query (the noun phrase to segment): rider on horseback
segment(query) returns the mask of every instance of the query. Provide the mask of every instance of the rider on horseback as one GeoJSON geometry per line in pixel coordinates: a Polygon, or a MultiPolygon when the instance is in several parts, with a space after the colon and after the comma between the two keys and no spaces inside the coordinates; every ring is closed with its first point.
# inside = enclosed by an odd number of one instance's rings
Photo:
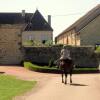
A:
{"type": "Polygon", "coordinates": [[[62,83],[64,83],[63,76],[64,73],[65,75],[65,84],[67,84],[67,75],[69,72],[70,76],[70,83],[72,83],[72,77],[71,79],[73,68],[73,62],[70,55],[69,47],[63,46],[63,49],[61,51],[60,63],[60,67],[62,74],[62,83]]]}
{"type": "Polygon", "coordinates": [[[72,62],[69,49],[64,45],[62,50],[61,51],[61,55],[60,60],[63,64],[64,62],[67,63],[71,63],[72,62]]]}

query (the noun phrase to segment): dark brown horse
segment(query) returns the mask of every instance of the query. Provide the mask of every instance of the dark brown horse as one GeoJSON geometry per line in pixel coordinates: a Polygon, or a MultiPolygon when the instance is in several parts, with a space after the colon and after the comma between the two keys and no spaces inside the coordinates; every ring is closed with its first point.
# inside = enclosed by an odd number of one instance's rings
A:
{"type": "Polygon", "coordinates": [[[66,59],[68,60],[59,60],[59,68],[61,69],[62,79],[62,83],[68,84],[67,83],[67,75],[70,74],[70,85],[72,82],[72,73],[74,66],[74,65],[72,60],[66,59]],[[63,78],[65,74],[65,82],[63,78]]]}

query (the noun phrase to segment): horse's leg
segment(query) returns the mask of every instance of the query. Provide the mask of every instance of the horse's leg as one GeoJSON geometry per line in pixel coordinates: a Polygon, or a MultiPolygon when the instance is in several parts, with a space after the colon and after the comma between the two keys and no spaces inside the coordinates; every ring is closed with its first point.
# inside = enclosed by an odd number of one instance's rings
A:
{"type": "Polygon", "coordinates": [[[70,85],[72,82],[72,76],[74,65],[73,61],[71,61],[71,65],[70,76],[70,85]]]}
{"type": "Polygon", "coordinates": [[[63,70],[62,73],[62,83],[64,83],[63,76],[63,70]]]}
{"type": "Polygon", "coordinates": [[[67,73],[65,73],[65,84],[67,84],[67,73]]]}
{"type": "Polygon", "coordinates": [[[72,69],[70,72],[70,85],[72,82],[72,69]]]}

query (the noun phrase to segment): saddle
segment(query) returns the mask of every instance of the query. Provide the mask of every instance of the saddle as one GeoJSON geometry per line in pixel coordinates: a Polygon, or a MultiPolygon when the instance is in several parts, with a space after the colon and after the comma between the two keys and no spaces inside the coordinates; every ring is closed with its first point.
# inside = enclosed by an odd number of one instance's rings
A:
{"type": "Polygon", "coordinates": [[[71,67],[72,63],[72,60],[67,59],[65,60],[61,60],[60,63],[60,69],[68,71],[73,68],[72,67],[72,65],[71,67]]]}
{"type": "Polygon", "coordinates": [[[60,65],[62,66],[66,64],[70,65],[71,63],[72,65],[72,60],[70,59],[64,59],[60,61],[60,65]]]}

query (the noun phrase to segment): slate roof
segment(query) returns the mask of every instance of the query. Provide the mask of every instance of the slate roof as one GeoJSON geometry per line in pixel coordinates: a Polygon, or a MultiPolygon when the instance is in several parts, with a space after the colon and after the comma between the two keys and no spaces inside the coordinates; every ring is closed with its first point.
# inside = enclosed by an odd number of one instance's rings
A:
{"type": "Polygon", "coordinates": [[[36,30],[40,31],[38,30],[42,31],[40,30],[47,31],[53,31],[53,29],[51,27],[44,18],[38,10],[36,10],[36,11],[32,17],[30,22],[25,29],[25,31],[33,31],[31,30],[38,31],[36,30]]]}
{"type": "Polygon", "coordinates": [[[66,29],[60,34],[57,36],[61,36],[60,35],[73,29],[75,29],[76,32],[78,32],[83,28],[89,23],[97,17],[100,16],[100,4],[99,4],[87,13],[74,23],[66,29]]]}
{"type": "Polygon", "coordinates": [[[0,24],[19,24],[23,23],[23,20],[26,24],[27,23],[30,21],[31,17],[33,14],[31,13],[27,13],[25,14],[25,18],[21,16],[23,15],[20,13],[0,13],[0,24]]]}
{"type": "Polygon", "coordinates": [[[53,29],[51,27],[44,18],[38,10],[35,10],[37,11],[33,14],[34,13],[25,13],[25,17],[22,16],[22,13],[0,13],[0,24],[19,24],[26,23],[27,25],[25,29],[25,31],[34,31],[35,30],[40,31],[44,30],[45,31],[53,31],[53,29]]]}

